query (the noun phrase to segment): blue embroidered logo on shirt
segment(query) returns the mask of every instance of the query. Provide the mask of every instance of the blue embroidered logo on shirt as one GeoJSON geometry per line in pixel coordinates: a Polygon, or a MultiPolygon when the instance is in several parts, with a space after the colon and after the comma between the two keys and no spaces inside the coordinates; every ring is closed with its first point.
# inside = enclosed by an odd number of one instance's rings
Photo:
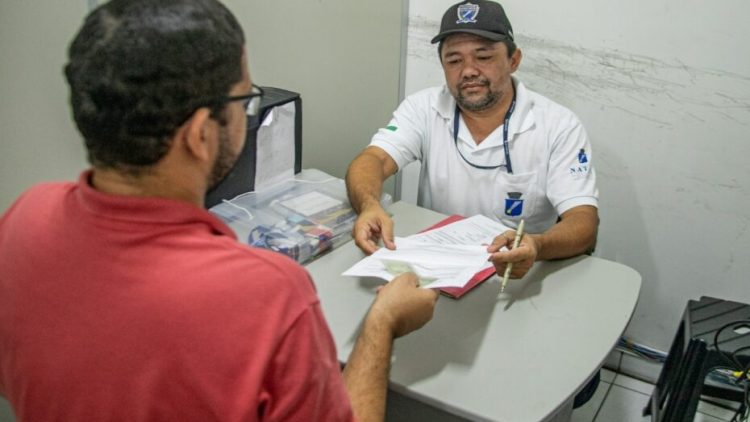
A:
{"type": "Polygon", "coordinates": [[[581,148],[577,155],[577,160],[579,164],[576,167],[575,165],[569,168],[570,175],[575,179],[579,179],[584,178],[588,175],[589,171],[589,160],[584,148],[581,148]]]}
{"type": "Polygon", "coordinates": [[[523,204],[524,200],[519,198],[523,195],[519,192],[508,192],[508,198],[505,199],[505,204],[504,211],[505,215],[514,217],[522,215],[523,208],[523,204]]]}
{"type": "Polygon", "coordinates": [[[588,159],[586,154],[585,149],[581,148],[578,154],[578,159],[579,163],[583,164],[588,162],[588,159]]]}

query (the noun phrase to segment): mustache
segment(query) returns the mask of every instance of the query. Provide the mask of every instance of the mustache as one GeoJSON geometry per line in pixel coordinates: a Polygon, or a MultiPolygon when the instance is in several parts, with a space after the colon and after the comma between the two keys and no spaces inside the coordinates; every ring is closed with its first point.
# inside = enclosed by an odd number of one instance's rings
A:
{"type": "Polygon", "coordinates": [[[474,85],[489,86],[489,82],[487,79],[481,78],[473,78],[465,80],[464,80],[459,83],[459,89],[463,89],[465,88],[469,85],[474,85]]]}

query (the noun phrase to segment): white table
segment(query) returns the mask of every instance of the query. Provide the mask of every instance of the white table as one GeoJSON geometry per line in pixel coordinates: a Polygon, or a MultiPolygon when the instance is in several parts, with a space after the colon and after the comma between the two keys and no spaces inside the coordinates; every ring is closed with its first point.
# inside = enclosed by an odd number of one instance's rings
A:
{"type": "MultiPolygon", "coordinates": [[[[521,280],[508,282],[507,297],[498,299],[499,283],[496,275],[458,300],[441,296],[432,320],[422,329],[395,341],[390,388],[446,411],[468,419],[516,422],[541,421],[557,412],[585,383],[598,369],[625,329],[636,305],[641,282],[640,275],[628,266],[593,257],[586,256],[566,260],[539,263],[521,280]]],[[[364,256],[351,241],[306,266],[315,280],[325,316],[334,335],[340,361],[346,361],[353,347],[360,324],[375,295],[374,289],[383,280],[340,276],[342,272],[364,256]]],[[[398,201],[389,208],[394,217],[396,235],[404,236],[421,230],[446,217],[438,213],[398,201]]]]}

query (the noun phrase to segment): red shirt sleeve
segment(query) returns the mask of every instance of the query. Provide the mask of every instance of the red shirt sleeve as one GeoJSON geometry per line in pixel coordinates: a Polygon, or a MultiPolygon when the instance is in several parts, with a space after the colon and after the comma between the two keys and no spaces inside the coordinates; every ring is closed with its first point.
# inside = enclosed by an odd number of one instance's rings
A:
{"type": "Polygon", "coordinates": [[[278,349],[267,372],[260,400],[259,419],[266,421],[354,421],[353,411],[345,388],[332,336],[322,314],[319,303],[315,303],[303,312],[288,331],[278,349]]]}

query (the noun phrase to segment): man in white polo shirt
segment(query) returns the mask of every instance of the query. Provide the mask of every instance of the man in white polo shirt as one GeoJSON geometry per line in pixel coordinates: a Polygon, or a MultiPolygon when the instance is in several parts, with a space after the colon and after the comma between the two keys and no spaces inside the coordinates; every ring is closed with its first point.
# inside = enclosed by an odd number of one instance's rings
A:
{"type": "Polygon", "coordinates": [[[453,5],[443,16],[440,32],[431,42],[439,44],[438,50],[446,81],[444,86],[426,89],[406,98],[395,112],[389,124],[375,134],[370,144],[349,166],[347,184],[350,200],[359,214],[353,233],[357,245],[368,254],[376,250],[381,239],[387,248],[393,248],[393,223],[379,202],[383,182],[410,162],[421,161],[418,204],[446,214],[485,215],[514,228],[524,219],[527,234],[516,249],[498,253],[502,245],[512,249],[513,230],[500,234],[489,248],[497,271],[502,275],[508,262],[514,262],[511,278],[522,278],[537,260],[571,257],[592,250],[595,243],[598,223],[598,199],[589,140],[581,123],[570,110],[528,89],[512,75],[519,67],[523,55],[514,45],[512,27],[501,5],[492,1],[474,0],[453,5]]]}

